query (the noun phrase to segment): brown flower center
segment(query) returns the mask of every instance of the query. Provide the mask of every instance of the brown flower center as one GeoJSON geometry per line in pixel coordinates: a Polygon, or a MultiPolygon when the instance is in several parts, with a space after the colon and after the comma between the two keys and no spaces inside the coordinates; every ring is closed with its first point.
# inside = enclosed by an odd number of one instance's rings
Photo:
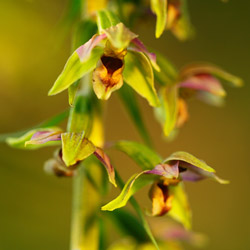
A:
{"type": "Polygon", "coordinates": [[[112,75],[116,70],[120,69],[123,65],[123,61],[121,59],[113,57],[103,55],[101,58],[101,60],[106,69],[107,69],[108,73],[108,74],[112,75]]]}

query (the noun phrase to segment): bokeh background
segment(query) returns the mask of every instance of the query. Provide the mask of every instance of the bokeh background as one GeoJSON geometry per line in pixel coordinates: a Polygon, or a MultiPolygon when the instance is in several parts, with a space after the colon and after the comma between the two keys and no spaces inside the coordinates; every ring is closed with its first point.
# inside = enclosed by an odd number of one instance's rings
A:
{"type": "MultiPolygon", "coordinates": [[[[250,2],[243,0],[230,0],[226,3],[218,0],[201,1],[197,0],[189,0],[190,13],[197,34],[194,40],[183,43],[174,38],[170,33],[165,33],[159,40],[153,39],[154,23],[142,25],[136,31],[147,45],[156,47],[179,67],[191,61],[207,61],[215,63],[232,73],[244,78],[245,88],[237,89],[226,88],[228,93],[226,107],[216,108],[205,105],[197,101],[192,101],[189,106],[190,119],[175,141],[170,143],[164,141],[159,125],[155,122],[151,109],[144,100],[140,100],[145,120],[157,150],[165,157],[177,150],[185,150],[205,160],[216,169],[219,175],[231,181],[231,185],[220,185],[209,180],[194,184],[188,184],[187,188],[194,216],[194,230],[208,235],[209,239],[208,245],[203,249],[224,250],[243,250],[250,249],[250,203],[249,199],[250,179],[249,153],[250,145],[250,104],[249,99],[250,83],[250,2]]],[[[0,0],[0,133],[11,132],[32,126],[67,108],[67,98],[66,93],[53,97],[48,97],[47,92],[61,70],[70,52],[70,37],[63,39],[57,25],[67,7],[68,0],[0,0]]],[[[42,149],[38,151],[19,151],[0,144],[0,250],[26,249],[49,250],[55,249],[66,250],[69,244],[71,193],[71,179],[58,179],[43,172],[43,162],[52,155],[53,149],[42,149]]],[[[107,140],[124,139],[141,140],[115,94],[114,94],[108,104],[105,123],[107,140]]],[[[123,154],[111,153],[113,161],[121,170],[123,176],[126,180],[134,171],[135,166],[123,154]]],[[[148,206],[147,196],[144,191],[145,202],[148,206]]]]}

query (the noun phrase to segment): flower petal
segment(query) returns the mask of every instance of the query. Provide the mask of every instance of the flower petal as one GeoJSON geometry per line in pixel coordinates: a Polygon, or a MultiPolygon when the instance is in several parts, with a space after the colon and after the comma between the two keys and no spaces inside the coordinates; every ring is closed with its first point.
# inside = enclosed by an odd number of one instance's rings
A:
{"type": "Polygon", "coordinates": [[[150,63],[148,59],[144,54],[140,52],[136,52],[128,51],[128,52],[125,58],[125,66],[123,74],[124,80],[127,84],[131,86],[138,94],[147,99],[147,100],[151,106],[158,106],[159,102],[159,101],[154,85],[154,78],[152,68],[150,63]]]}
{"type": "Polygon", "coordinates": [[[207,172],[215,172],[215,170],[206,164],[204,161],[200,160],[194,156],[186,152],[180,151],[174,153],[163,161],[165,162],[163,163],[168,163],[171,161],[178,161],[188,163],[194,166],[207,172]]]}
{"type": "Polygon", "coordinates": [[[116,188],[117,184],[116,186],[115,176],[115,172],[113,166],[112,166],[109,158],[101,148],[96,148],[95,152],[94,153],[95,156],[102,162],[106,169],[108,174],[109,180],[116,188]]]}
{"type": "Polygon", "coordinates": [[[153,174],[163,176],[163,177],[172,179],[174,178],[178,178],[179,174],[179,168],[178,170],[179,162],[177,161],[173,162],[171,163],[173,164],[158,164],[155,168],[151,170],[146,172],[148,174],[153,174]]]}
{"type": "Polygon", "coordinates": [[[186,79],[191,76],[199,74],[210,74],[232,84],[232,85],[236,87],[241,87],[243,84],[243,80],[238,77],[233,75],[214,65],[207,63],[194,63],[188,65],[181,70],[180,75],[181,79],[186,79]]]}
{"type": "Polygon", "coordinates": [[[156,14],[157,19],[156,22],[156,27],[155,34],[156,38],[159,38],[165,29],[167,20],[167,0],[151,0],[151,8],[152,12],[156,14]]]}
{"type": "Polygon", "coordinates": [[[99,47],[93,47],[104,38],[104,35],[97,36],[95,35],[86,43],[77,49],[69,58],[63,70],[59,76],[50,90],[48,95],[54,95],[59,93],[66,89],[79,79],[92,70],[96,67],[96,64],[103,52],[103,48],[99,47]]]}
{"type": "Polygon", "coordinates": [[[160,69],[158,65],[157,64],[156,59],[156,55],[154,53],[150,53],[140,39],[136,38],[135,38],[131,41],[136,47],[135,49],[134,47],[130,48],[130,49],[140,52],[141,52],[147,55],[150,60],[152,64],[152,65],[156,71],[160,71],[160,69]]]}
{"type": "Polygon", "coordinates": [[[103,31],[106,35],[109,41],[114,48],[118,50],[123,50],[127,48],[132,40],[138,36],[139,35],[137,35],[129,30],[123,23],[118,23],[118,24],[109,28],[103,30],[103,31]]]}
{"type": "Polygon", "coordinates": [[[66,166],[71,166],[77,163],[78,162],[83,160],[95,152],[96,149],[92,142],[85,138],[85,133],[84,131],[80,133],[70,132],[64,133],[61,135],[62,141],[62,158],[66,166]]]}
{"type": "Polygon", "coordinates": [[[102,207],[101,209],[104,210],[112,211],[118,208],[125,206],[132,195],[136,193],[138,190],[147,185],[151,183],[157,178],[160,178],[156,175],[145,174],[146,171],[144,171],[138,174],[134,174],[128,181],[125,185],[119,196],[107,204],[102,207]]]}
{"type": "Polygon", "coordinates": [[[215,95],[222,96],[222,97],[226,95],[226,93],[221,84],[220,81],[213,76],[209,74],[198,74],[200,75],[195,75],[188,78],[180,83],[179,84],[180,88],[184,88],[193,89],[198,91],[202,91],[209,92],[215,95]]]}

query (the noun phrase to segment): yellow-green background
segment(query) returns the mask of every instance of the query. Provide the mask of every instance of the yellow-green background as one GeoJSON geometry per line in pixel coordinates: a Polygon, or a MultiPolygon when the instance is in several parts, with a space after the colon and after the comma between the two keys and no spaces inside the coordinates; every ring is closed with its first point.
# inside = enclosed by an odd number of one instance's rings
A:
{"type": "MultiPolygon", "coordinates": [[[[222,250],[250,250],[250,205],[249,196],[250,182],[249,145],[250,112],[249,99],[250,65],[249,61],[250,53],[250,2],[243,0],[229,0],[227,4],[217,0],[189,0],[190,13],[197,32],[196,39],[185,43],[178,42],[170,33],[165,34],[158,40],[153,38],[153,23],[142,24],[136,30],[147,45],[158,48],[179,67],[191,61],[204,60],[215,63],[244,79],[245,87],[241,89],[228,88],[227,105],[223,108],[214,108],[195,101],[189,104],[190,120],[181,131],[177,140],[171,143],[164,142],[159,125],[153,120],[152,111],[145,101],[141,101],[146,122],[158,151],[165,156],[176,150],[185,150],[205,160],[216,169],[219,175],[232,181],[230,185],[220,185],[211,181],[207,181],[186,185],[194,215],[194,230],[207,234],[211,240],[205,249],[222,250]]],[[[22,129],[38,123],[67,107],[67,94],[61,94],[55,97],[48,97],[47,92],[61,70],[69,54],[70,48],[70,39],[66,38],[62,43],[56,26],[67,5],[67,0],[0,0],[0,133],[9,132],[22,129]]],[[[43,162],[52,155],[53,149],[44,149],[37,151],[20,151],[0,144],[0,250],[43,250],[68,249],[70,224],[71,180],[47,176],[43,171],[43,162]]],[[[114,94],[109,102],[105,120],[107,140],[122,139],[140,139],[123,108],[114,94]]],[[[112,153],[112,159],[122,172],[125,179],[138,169],[124,155],[112,153]]],[[[142,192],[141,196],[147,198],[147,194],[142,192]]]]}

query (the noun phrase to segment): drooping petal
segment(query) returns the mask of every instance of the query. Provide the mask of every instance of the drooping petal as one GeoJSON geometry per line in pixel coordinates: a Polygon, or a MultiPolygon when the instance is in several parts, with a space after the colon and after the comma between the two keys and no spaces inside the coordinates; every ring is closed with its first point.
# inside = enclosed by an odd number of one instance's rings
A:
{"type": "Polygon", "coordinates": [[[202,91],[209,92],[215,95],[222,96],[222,97],[226,95],[226,93],[221,84],[219,80],[213,76],[209,74],[199,74],[190,77],[179,83],[179,87],[182,88],[193,89],[198,91],[202,91]]]}
{"type": "Polygon", "coordinates": [[[56,128],[52,130],[49,130],[39,131],[34,134],[33,135],[30,140],[29,140],[25,142],[25,146],[29,145],[30,144],[36,145],[37,144],[43,144],[50,141],[59,141],[61,140],[61,136],[62,130],[60,128],[56,128]]]}
{"type": "Polygon", "coordinates": [[[96,148],[95,152],[94,153],[95,156],[102,162],[106,169],[108,174],[109,180],[116,188],[117,184],[116,186],[115,176],[115,172],[113,166],[112,166],[109,158],[101,148],[96,148]]]}
{"type": "Polygon", "coordinates": [[[130,49],[140,52],[142,52],[147,55],[151,62],[153,67],[154,67],[155,70],[159,72],[160,70],[159,66],[158,66],[156,61],[156,57],[155,53],[150,53],[146,47],[145,46],[140,39],[136,38],[134,38],[131,42],[137,47],[133,48],[135,47],[130,48],[130,49]]]}
{"type": "Polygon", "coordinates": [[[183,79],[187,79],[187,78],[195,75],[204,74],[209,74],[214,75],[214,76],[226,81],[226,82],[230,83],[234,86],[237,87],[241,87],[243,84],[243,80],[238,77],[231,74],[225,71],[219,67],[212,64],[206,63],[194,63],[186,66],[181,70],[180,74],[180,78],[183,79]]]}
{"type": "Polygon", "coordinates": [[[122,87],[123,83],[123,78],[122,74],[124,66],[123,61],[122,59],[110,56],[103,55],[99,61],[95,70],[94,70],[92,79],[93,81],[93,88],[95,93],[99,99],[108,100],[111,95],[111,93],[118,89],[122,87]]]}
{"type": "Polygon", "coordinates": [[[137,35],[129,30],[123,23],[118,23],[118,24],[109,28],[103,30],[103,31],[106,35],[109,41],[114,48],[119,51],[126,49],[131,41],[138,36],[139,35],[137,35]]]}
{"type": "Polygon", "coordinates": [[[86,43],[80,47],[71,55],[66,64],[63,70],[59,76],[50,90],[48,95],[54,95],[59,93],[66,89],[79,79],[92,70],[96,67],[96,64],[103,52],[103,48],[96,46],[101,40],[105,38],[105,34],[99,36],[95,35],[86,43]]]}
{"type": "Polygon", "coordinates": [[[230,182],[228,181],[220,178],[213,172],[208,172],[202,169],[188,163],[184,162],[180,162],[179,165],[180,166],[182,170],[180,174],[181,177],[183,181],[189,181],[193,182],[202,180],[208,178],[210,178],[216,181],[221,184],[227,184],[230,182]]]}
{"type": "Polygon", "coordinates": [[[15,148],[22,149],[37,149],[43,147],[49,146],[60,145],[61,144],[60,139],[61,129],[57,127],[47,127],[45,128],[39,128],[31,130],[23,134],[22,136],[18,137],[8,137],[6,140],[7,144],[15,148]]]}
{"type": "Polygon", "coordinates": [[[151,8],[152,12],[156,14],[157,19],[156,22],[156,27],[155,34],[156,38],[159,38],[165,29],[167,20],[167,0],[151,0],[151,8]]]}
{"type": "Polygon", "coordinates": [[[66,166],[71,166],[77,163],[78,162],[83,160],[95,152],[96,149],[92,142],[85,138],[85,133],[84,131],[80,133],[70,132],[64,133],[61,135],[62,141],[62,158],[66,166]]]}
{"type": "Polygon", "coordinates": [[[131,86],[138,94],[147,99],[147,100],[151,106],[158,106],[159,102],[159,101],[154,85],[154,78],[152,68],[150,63],[148,59],[143,53],[128,51],[128,52],[125,58],[125,66],[123,74],[124,80],[127,84],[131,86]]]}

